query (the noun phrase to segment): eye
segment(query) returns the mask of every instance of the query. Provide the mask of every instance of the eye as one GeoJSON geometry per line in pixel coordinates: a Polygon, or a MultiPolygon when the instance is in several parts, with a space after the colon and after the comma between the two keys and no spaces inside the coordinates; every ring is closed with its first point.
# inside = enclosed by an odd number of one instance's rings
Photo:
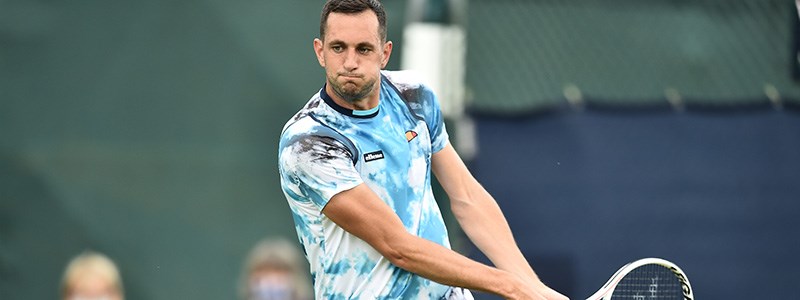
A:
{"type": "Polygon", "coordinates": [[[341,53],[343,51],[343,47],[340,45],[333,45],[332,47],[331,45],[331,50],[332,50],[337,53],[341,53]]]}
{"type": "Polygon", "coordinates": [[[371,50],[370,48],[366,47],[360,47],[357,49],[360,54],[366,54],[370,52],[371,50]]]}

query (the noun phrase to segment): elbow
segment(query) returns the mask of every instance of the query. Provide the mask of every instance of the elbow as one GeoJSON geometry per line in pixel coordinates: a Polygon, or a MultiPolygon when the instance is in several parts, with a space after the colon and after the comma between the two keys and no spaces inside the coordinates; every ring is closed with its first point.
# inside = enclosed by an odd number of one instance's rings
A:
{"type": "Polygon", "coordinates": [[[460,193],[454,195],[450,195],[450,206],[452,212],[460,222],[471,217],[483,215],[487,213],[487,209],[490,210],[497,206],[497,204],[493,197],[476,181],[472,181],[472,184],[468,185],[467,188],[460,193]]]}
{"type": "Polygon", "coordinates": [[[398,239],[385,243],[378,251],[392,264],[402,269],[411,271],[413,268],[414,247],[410,247],[412,241],[407,241],[408,238],[398,239]]]}
{"type": "Polygon", "coordinates": [[[487,197],[491,199],[491,197],[476,180],[473,179],[464,184],[465,188],[456,193],[449,194],[452,212],[457,215],[473,210],[487,197]]]}
{"type": "Polygon", "coordinates": [[[412,266],[412,265],[408,256],[407,257],[404,253],[397,251],[396,251],[386,255],[384,255],[391,264],[396,266],[402,269],[409,271],[412,266]]]}
{"type": "Polygon", "coordinates": [[[452,212],[456,218],[460,220],[464,217],[470,215],[469,212],[474,211],[477,205],[474,198],[469,195],[464,195],[466,196],[452,197],[450,199],[450,207],[452,212]]]}

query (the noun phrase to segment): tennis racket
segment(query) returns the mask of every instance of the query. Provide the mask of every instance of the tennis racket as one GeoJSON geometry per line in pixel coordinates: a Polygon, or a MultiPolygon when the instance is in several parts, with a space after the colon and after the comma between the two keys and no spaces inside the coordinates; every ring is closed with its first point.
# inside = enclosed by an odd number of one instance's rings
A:
{"type": "Polygon", "coordinates": [[[637,300],[664,299],[693,300],[694,298],[688,278],[678,266],[666,260],[658,258],[643,258],[627,264],[622,267],[594,294],[586,300],[597,300],[628,299],[637,300]]]}

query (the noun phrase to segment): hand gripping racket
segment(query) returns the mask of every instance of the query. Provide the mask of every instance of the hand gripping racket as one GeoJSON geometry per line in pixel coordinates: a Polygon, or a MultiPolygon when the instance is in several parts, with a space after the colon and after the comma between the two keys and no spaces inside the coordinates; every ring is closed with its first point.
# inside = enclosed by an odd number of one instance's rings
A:
{"type": "Polygon", "coordinates": [[[694,298],[688,278],[678,266],[666,260],[658,258],[643,258],[627,264],[622,267],[594,294],[586,300],[603,300],[622,299],[641,300],[660,299],[693,300],[694,298]]]}

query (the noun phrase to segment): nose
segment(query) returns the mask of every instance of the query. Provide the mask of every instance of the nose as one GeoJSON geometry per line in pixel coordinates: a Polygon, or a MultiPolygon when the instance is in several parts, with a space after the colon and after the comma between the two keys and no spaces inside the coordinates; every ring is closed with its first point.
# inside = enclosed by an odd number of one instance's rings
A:
{"type": "Polygon", "coordinates": [[[358,66],[358,54],[354,51],[347,51],[346,56],[345,54],[343,66],[346,70],[350,71],[355,70],[358,66]]]}

